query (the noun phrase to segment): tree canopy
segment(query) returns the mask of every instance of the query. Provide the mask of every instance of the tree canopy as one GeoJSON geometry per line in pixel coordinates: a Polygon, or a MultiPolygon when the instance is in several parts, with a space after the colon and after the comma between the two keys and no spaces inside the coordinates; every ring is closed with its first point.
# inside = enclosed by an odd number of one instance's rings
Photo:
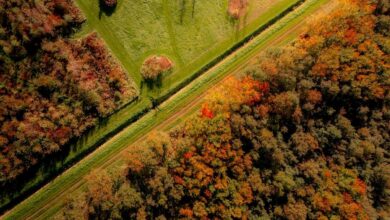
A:
{"type": "Polygon", "coordinates": [[[26,173],[30,168],[51,156],[65,153],[64,149],[66,145],[72,138],[79,137],[89,128],[95,125],[99,118],[106,117],[123,104],[135,98],[137,92],[134,86],[127,77],[125,72],[114,60],[108,52],[102,40],[94,33],[77,40],[69,39],[70,34],[81,25],[84,19],[80,12],[71,0],[40,1],[0,0],[0,174],[1,200],[4,193],[11,191],[9,187],[24,183],[26,179],[22,181],[14,181],[18,177],[26,173]]]}

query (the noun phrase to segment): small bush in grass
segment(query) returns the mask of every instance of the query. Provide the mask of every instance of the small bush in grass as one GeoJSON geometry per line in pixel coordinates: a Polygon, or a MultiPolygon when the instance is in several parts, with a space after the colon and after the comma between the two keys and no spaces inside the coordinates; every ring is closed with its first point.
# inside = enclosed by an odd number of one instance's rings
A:
{"type": "Polygon", "coordinates": [[[141,68],[141,73],[143,77],[146,81],[154,81],[158,79],[164,73],[170,71],[173,67],[173,62],[169,59],[166,57],[153,55],[145,60],[141,68]]]}
{"type": "Polygon", "coordinates": [[[248,4],[248,1],[246,0],[229,0],[228,14],[234,19],[238,19],[245,15],[248,4]]]}

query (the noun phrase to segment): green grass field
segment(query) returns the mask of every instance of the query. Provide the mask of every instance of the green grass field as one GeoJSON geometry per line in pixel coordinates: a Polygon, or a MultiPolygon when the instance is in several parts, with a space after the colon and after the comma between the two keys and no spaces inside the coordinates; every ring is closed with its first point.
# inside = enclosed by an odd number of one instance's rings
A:
{"type": "Polygon", "coordinates": [[[1,218],[8,219],[48,219],[57,213],[61,208],[66,196],[79,190],[83,187],[84,181],[83,177],[89,173],[92,169],[109,167],[115,162],[119,160],[122,152],[133,143],[150,131],[156,126],[162,123],[181,109],[190,103],[194,99],[234,70],[258,53],[268,47],[270,43],[275,43],[274,40],[286,33],[328,0],[307,0],[309,1],[295,11],[291,13],[260,35],[216,66],[197,79],[177,94],[162,104],[158,113],[152,112],[147,114],[139,120],[119,133],[103,145],[93,153],[81,161],[43,188],[21,203],[8,213],[1,218]]]}
{"type": "Polygon", "coordinates": [[[155,54],[164,54],[175,62],[175,70],[171,74],[165,77],[162,89],[149,91],[149,94],[157,95],[182,81],[203,66],[251,33],[259,27],[296,2],[298,0],[250,0],[251,9],[242,25],[232,21],[227,14],[227,0],[219,1],[197,0],[194,8],[191,0],[167,0],[129,1],[119,0],[115,11],[109,15],[100,10],[97,0],[76,0],[79,6],[87,17],[86,30],[96,30],[109,46],[131,76],[139,86],[142,80],[139,72],[142,62],[149,56],[155,54]]]}
{"type": "MultiPolygon", "coordinates": [[[[188,0],[182,13],[180,9],[180,0],[152,0],[139,2],[119,0],[116,10],[109,16],[99,10],[98,0],[76,0],[88,20],[80,32],[75,35],[76,38],[95,31],[102,37],[113,54],[120,62],[140,89],[141,85],[141,75],[139,70],[144,59],[151,54],[163,54],[169,56],[175,63],[175,70],[165,77],[161,88],[148,89],[145,85],[141,92],[141,96],[138,102],[127,105],[82,136],[77,142],[71,145],[71,152],[62,161],[58,161],[49,168],[42,168],[34,179],[28,181],[23,189],[11,196],[16,197],[42,184],[53,174],[59,173],[96,148],[126,126],[135,121],[138,117],[151,109],[150,96],[163,100],[169,97],[180,88],[186,85],[203,72],[203,68],[210,63],[216,63],[216,59],[233,47],[238,44],[246,37],[259,30],[300,0],[250,0],[248,15],[239,23],[233,23],[227,14],[227,0],[219,1],[197,0],[194,12],[192,16],[192,1],[188,0]]],[[[14,199],[10,197],[1,199],[0,208],[14,199]]]]}

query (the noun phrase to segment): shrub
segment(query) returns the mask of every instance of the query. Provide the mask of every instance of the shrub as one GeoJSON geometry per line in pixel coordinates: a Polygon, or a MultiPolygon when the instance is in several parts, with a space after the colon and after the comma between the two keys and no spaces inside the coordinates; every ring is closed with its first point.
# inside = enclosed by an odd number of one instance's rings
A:
{"type": "Polygon", "coordinates": [[[163,73],[170,71],[173,68],[173,64],[171,60],[164,56],[158,56],[154,55],[146,59],[141,68],[141,73],[144,79],[148,81],[154,81],[161,77],[163,73]]]}
{"type": "Polygon", "coordinates": [[[245,15],[247,10],[246,11],[248,4],[247,0],[229,0],[228,13],[233,19],[238,19],[245,15]]]}

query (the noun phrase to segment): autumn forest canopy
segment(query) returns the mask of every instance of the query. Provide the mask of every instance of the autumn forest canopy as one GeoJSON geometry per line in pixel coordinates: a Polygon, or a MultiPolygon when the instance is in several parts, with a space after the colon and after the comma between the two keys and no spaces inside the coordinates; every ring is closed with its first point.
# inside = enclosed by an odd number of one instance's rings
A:
{"type": "Polygon", "coordinates": [[[184,0],[170,1],[84,0],[0,0],[0,213],[15,206],[12,210],[0,217],[7,219],[102,219],[277,219],[299,220],[304,219],[339,220],[390,219],[390,0],[184,0]]]}
{"type": "Polygon", "coordinates": [[[56,154],[61,154],[65,146],[71,139],[79,137],[89,128],[95,125],[99,119],[107,116],[119,107],[135,98],[137,93],[133,85],[128,79],[124,71],[108,52],[102,40],[94,33],[80,39],[71,39],[70,35],[81,26],[85,19],[71,0],[40,1],[28,0],[0,0],[0,188],[5,190],[4,186],[10,185],[16,179],[42,160],[56,154]]]}
{"type": "Polygon", "coordinates": [[[97,170],[88,176],[88,186],[84,193],[70,196],[60,218],[67,219],[172,219],[187,218],[210,219],[390,219],[390,150],[390,75],[389,36],[390,19],[389,2],[385,0],[344,0],[329,15],[316,15],[307,31],[289,45],[272,49],[261,55],[257,63],[247,68],[246,75],[238,79],[231,77],[222,85],[210,92],[199,113],[171,131],[152,133],[143,145],[128,153],[127,168],[115,171],[97,170]]]}

